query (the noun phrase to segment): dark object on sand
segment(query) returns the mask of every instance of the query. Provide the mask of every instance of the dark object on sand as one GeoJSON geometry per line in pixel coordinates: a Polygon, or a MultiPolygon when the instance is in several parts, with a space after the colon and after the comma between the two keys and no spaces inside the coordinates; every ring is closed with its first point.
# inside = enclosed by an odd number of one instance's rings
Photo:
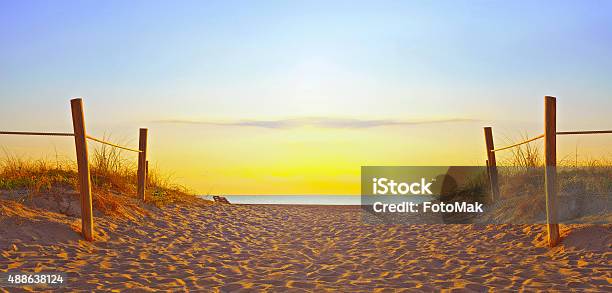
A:
{"type": "Polygon", "coordinates": [[[225,197],[219,196],[213,196],[214,201],[215,203],[230,204],[230,203],[225,197]]]}

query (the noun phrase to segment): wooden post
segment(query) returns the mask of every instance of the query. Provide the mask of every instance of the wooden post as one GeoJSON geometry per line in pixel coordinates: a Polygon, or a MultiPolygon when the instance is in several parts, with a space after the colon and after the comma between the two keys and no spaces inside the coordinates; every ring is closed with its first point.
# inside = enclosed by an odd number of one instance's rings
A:
{"type": "Polygon", "coordinates": [[[147,128],[140,128],[139,135],[139,149],[140,151],[138,159],[138,185],[137,189],[138,197],[143,201],[145,201],[146,179],[146,172],[147,172],[146,168],[147,138],[147,128]]]}
{"type": "Polygon", "coordinates": [[[147,184],[148,186],[149,182],[149,162],[147,159],[145,162],[145,174],[146,176],[145,181],[147,184]]]}
{"type": "Polygon", "coordinates": [[[490,181],[489,165],[489,163],[488,158],[485,162],[486,166],[485,171],[486,169],[486,179],[487,177],[490,181]]]}
{"type": "Polygon", "coordinates": [[[81,206],[82,230],[82,234],[87,241],[94,241],[93,220],[90,172],[88,160],[88,152],[86,132],[82,100],[81,98],[76,98],[71,100],[71,107],[76,150],[76,154],[78,169],[78,174],[81,206]]]}
{"type": "Polygon", "coordinates": [[[494,149],[494,145],[492,133],[492,127],[484,127],[485,140],[487,156],[487,161],[489,177],[491,186],[492,198],[492,202],[495,202],[500,197],[499,195],[498,174],[496,164],[496,159],[495,152],[491,151],[494,149]]]}
{"type": "Polygon", "coordinates": [[[544,139],[545,161],[545,185],[546,207],[546,214],[549,246],[553,247],[557,245],[559,241],[559,235],[557,203],[557,191],[556,168],[556,97],[545,96],[545,117],[544,121],[545,125],[544,139]]]}

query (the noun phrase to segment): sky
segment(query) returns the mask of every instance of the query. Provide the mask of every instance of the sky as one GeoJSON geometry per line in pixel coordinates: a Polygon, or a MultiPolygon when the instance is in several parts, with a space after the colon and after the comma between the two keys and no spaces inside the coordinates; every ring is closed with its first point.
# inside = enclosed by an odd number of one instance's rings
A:
{"type": "MultiPolygon", "coordinates": [[[[87,129],[94,136],[110,135],[116,141],[136,147],[139,126],[149,128],[149,158],[153,165],[199,194],[358,194],[360,165],[476,165],[485,162],[483,126],[492,126],[497,146],[526,135],[534,136],[543,132],[543,96],[550,95],[558,97],[558,130],[612,129],[612,1],[58,1],[1,1],[0,6],[0,130],[71,131],[69,100],[73,97],[84,97],[87,129]]],[[[33,158],[74,157],[73,142],[68,138],[2,136],[0,146],[5,153],[33,158]]],[[[573,155],[577,148],[583,158],[611,156],[611,136],[559,137],[559,156],[573,155]]]]}

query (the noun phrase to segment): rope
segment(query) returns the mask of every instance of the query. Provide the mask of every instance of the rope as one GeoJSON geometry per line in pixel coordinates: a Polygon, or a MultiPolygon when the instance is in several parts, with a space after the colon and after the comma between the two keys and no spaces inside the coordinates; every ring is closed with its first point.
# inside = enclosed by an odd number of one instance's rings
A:
{"type": "Polygon", "coordinates": [[[25,135],[44,136],[74,136],[74,134],[72,133],[65,133],[45,132],[25,132],[5,131],[0,131],[0,134],[13,135],[25,135]]]}
{"type": "Polygon", "coordinates": [[[143,151],[141,151],[136,149],[133,149],[118,145],[108,142],[101,140],[91,136],[87,135],[87,138],[100,143],[115,147],[126,150],[139,153],[143,151]]]}
{"type": "MultiPolygon", "coordinates": [[[[612,130],[600,130],[596,131],[568,131],[556,132],[556,135],[563,135],[584,134],[612,134],[612,130]]],[[[495,152],[508,149],[514,147],[531,142],[544,137],[544,134],[541,135],[519,143],[508,146],[501,148],[491,150],[491,152],[495,152]]]]}
{"type": "Polygon", "coordinates": [[[492,150],[491,151],[491,152],[495,152],[508,149],[514,147],[531,142],[544,137],[544,134],[543,134],[536,137],[529,139],[525,141],[521,142],[508,146],[505,147],[492,150]]]}
{"type": "Polygon", "coordinates": [[[602,130],[598,131],[572,131],[558,132],[555,134],[559,135],[563,135],[578,134],[608,134],[612,133],[612,130],[602,130]]]}

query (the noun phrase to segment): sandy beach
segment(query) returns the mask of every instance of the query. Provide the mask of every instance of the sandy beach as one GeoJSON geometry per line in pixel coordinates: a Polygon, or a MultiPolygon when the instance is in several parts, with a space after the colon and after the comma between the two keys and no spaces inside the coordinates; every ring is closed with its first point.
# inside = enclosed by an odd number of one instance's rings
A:
{"type": "MultiPolygon", "coordinates": [[[[423,291],[446,289],[478,292],[507,290],[608,291],[612,289],[611,251],[612,229],[608,226],[574,226],[569,234],[564,229],[565,241],[554,249],[545,248],[543,226],[509,225],[484,226],[462,225],[368,225],[362,223],[359,208],[346,206],[214,205],[195,202],[189,206],[177,205],[151,210],[149,216],[131,221],[102,216],[95,219],[98,238],[94,243],[84,242],[78,232],[80,219],[6,200],[2,204],[2,224],[0,228],[0,272],[23,271],[29,272],[62,271],[67,273],[65,290],[169,290],[220,291],[224,292],[263,290],[289,292],[336,290],[347,292],[405,288],[423,291]]],[[[3,288],[2,292],[12,292],[12,288],[3,288]]]]}
{"type": "Polygon", "coordinates": [[[0,0],[0,281],[0,293],[11,292],[490,292],[612,292],[612,1],[451,1],[161,1],[36,1],[0,0]]]}

